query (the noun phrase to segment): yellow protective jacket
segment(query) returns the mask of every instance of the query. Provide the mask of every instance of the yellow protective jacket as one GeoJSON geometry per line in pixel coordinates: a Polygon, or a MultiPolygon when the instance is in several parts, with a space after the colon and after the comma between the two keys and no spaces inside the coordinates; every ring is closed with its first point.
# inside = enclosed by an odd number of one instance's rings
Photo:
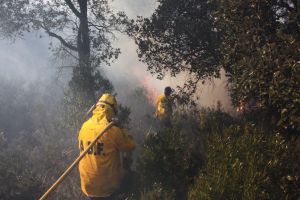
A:
{"type": "Polygon", "coordinates": [[[156,108],[155,117],[159,119],[162,119],[166,117],[172,113],[172,109],[171,100],[169,99],[164,95],[159,95],[161,96],[158,96],[156,103],[156,108]]]}
{"type": "MultiPolygon", "coordinates": [[[[81,183],[81,187],[84,194],[90,197],[108,197],[119,187],[122,177],[122,170],[120,158],[120,151],[130,151],[135,148],[135,144],[133,138],[125,133],[125,132],[116,126],[114,126],[106,132],[98,141],[95,145],[79,163],[79,168],[81,183]]],[[[87,147],[108,124],[107,116],[111,115],[110,110],[103,106],[97,106],[93,113],[93,116],[83,124],[78,137],[80,152],[82,153],[87,147]]]]}

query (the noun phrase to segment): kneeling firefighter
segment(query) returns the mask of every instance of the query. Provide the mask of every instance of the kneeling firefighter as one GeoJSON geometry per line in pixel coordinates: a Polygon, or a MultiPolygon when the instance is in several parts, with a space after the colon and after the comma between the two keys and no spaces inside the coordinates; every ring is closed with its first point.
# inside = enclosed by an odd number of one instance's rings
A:
{"type": "MultiPolygon", "coordinates": [[[[81,187],[84,194],[92,200],[112,200],[121,183],[123,174],[120,157],[120,152],[127,152],[132,151],[135,147],[135,143],[132,136],[126,134],[125,131],[116,126],[113,126],[102,136],[84,158],[80,161],[79,168],[81,183],[81,187]]],[[[114,96],[104,93],[97,103],[94,111],[92,117],[85,122],[82,126],[78,137],[80,152],[82,153],[95,138],[97,134],[103,130],[115,116],[117,111],[117,102],[114,96]]]]}

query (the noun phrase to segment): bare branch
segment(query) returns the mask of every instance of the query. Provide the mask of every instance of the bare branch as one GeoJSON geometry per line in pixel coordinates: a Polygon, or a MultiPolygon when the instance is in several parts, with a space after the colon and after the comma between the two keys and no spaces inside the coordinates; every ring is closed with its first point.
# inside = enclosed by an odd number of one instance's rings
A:
{"type": "Polygon", "coordinates": [[[81,14],[75,7],[71,0],[65,0],[66,3],[75,15],[79,18],[80,18],[81,14]]]}
{"type": "Polygon", "coordinates": [[[63,50],[67,53],[72,57],[76,59],[78,62],[79,60],[79,58],[73,54],[71,53],[73,52],[71,52],[67,49],[62,46],[61,49],[62,47],[62,51],[63,50]]]}
{"type": "Polygon", "coordinates": [[[74,51],[78,51],[78,48],[69,43],[60,36],[53,32],[52,32],[48,29],[44,27],[43,27],[47,34],[52,37],[57,38],[61,43],[61,44],[70,49],[74,51]]]}
{"type": "Polygon", "coordinates": [[[95,24],[89,21],[88,22],[89,26],[95,28],[97,31],[102,32],[106,31],[107,33],[111,35],[113,39],[116,39],[116,37],[113,31],[119,31],[119,30],[115,28],[115,29],[110,27],[110,26],[101,25],[95,24]]]}
{"type": "Polygon", "coordinates": [[[88,23],[89,25],[94,27],[96,29],[100,31],[107,30],[109,30],[110,27],[108,26],[96,24],[92,23],[94,22],[88,21],[88,23]]]}

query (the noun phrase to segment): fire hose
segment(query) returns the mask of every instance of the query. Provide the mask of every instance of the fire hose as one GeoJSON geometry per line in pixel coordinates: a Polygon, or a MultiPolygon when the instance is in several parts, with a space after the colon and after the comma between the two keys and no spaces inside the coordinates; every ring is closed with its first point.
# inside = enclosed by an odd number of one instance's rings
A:
{"type": "MultiPolygon", "coordinates": [[[[104,133],[112,127],[115,123],[115,121],[112,121],[98,134],[91,144],[87,147],[84,152],[80,154],[76,159],[65,171],[57,180],[43,195],[43,196],[38,199],[40,200],[44,200],[48,197],[50,193],[54,191],[57,187],[71,171],[80,161],[88,152],[95,144],[104,134],[104,133]]],[[[92,110],[91,108],[90,110],[92,110]]]]}

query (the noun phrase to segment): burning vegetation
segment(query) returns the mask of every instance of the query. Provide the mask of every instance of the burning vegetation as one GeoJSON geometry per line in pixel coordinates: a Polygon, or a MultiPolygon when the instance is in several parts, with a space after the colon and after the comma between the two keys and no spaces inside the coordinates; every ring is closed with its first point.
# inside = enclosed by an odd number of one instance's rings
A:
{"type": "MultiPolygon", "coordinates": [[[[296,0],[261,1],[239,0],[221,1],[161,0],[150,18],[138,17],[134,20],[129,19],[124,12],[115,12],[108,1],[68,0],[44,1],[40,0],[0,1],[0,37],[16,40],[27,32],[41,32],[58,42],[51,47],[57,60],[70,61],[70,81],[62,87],[53,82],[47,83],[42,80],[25,85],[21,80],[8,80],[0,73],[0,188],[0,200],[38,199],[76,157],[83,151],[87,151],[90,159],[85,160],[87,164],[96,157],[107,156],[106,144],[93,138],[97,145],[90,150],[88,146],[92,138],[83,149],[78,140],[78,132],[88,117],[91,122],[85,131],[89,133],[100,127],[98,123],[111,122],[116,115],[120,120],[113,127],[118,132],[116,145],[125,138],[135,141],[137,147],[133,154],[122,154],[122,165],[119,161],[119,146],[115,151],[118,168],[123,167],[123,172],[116,175],[121,187],[106,195],[117,195],[117,199],[138,199],[145,200],[168,199],[183,200],[218,199],[298,199],[300,195],[300,148],[299,143],[300,121],[299,4],[296,0]],[[178,102],[165,101],[167,97],[160,97],[161,110],[168,110],[168,117],[153,117],[157,99],[164,87],[155,85],[148,74],[134,67],[131,75],[139,82],[133,87],[123,84],[125,99],[116,103],[112,94],[110,101],[102,99],[101,106],[94,111],[98,116],[86,116],[86,111],[98,100],[96,96],[105,93],[114,94],[118,92],[100,70],[100,66],[108,65],[121,54],[120,49],[113,47],[111,40],[117,34],[125,34],[135,41],[139,59],[146,65],[150,73],[164,79],[164,75],[177,78],[184,72],[192,78],[186,80],[184,89],[176,93],[178,102]],[[236,109],[238,116],[228,114],[220,102],[215,109],[198,105],[196,94],[202,81],[222,77],[222,69],[227,79],[231,103],[236,109]]],[[[48,199],[87,199],[81,190],[79,175],[77,171],[70,174],[52,195],[48,199]]]]}

